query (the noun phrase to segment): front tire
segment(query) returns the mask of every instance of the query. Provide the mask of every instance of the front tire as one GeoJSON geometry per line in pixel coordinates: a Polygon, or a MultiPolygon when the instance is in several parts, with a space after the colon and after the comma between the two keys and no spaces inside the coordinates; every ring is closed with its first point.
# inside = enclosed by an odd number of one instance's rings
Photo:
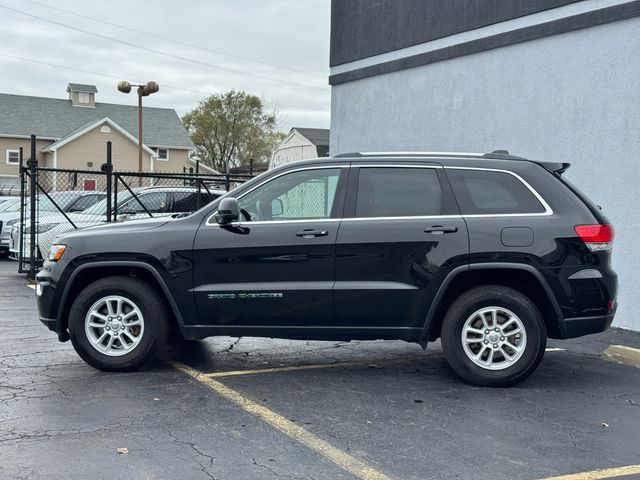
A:
{"type": "Polygon", "coordinates": [[[546,332],[544,322],[537,308],[529,298],[516,290],[506,287],[494,285],[474,288],[461,295],[451,306],[447,312],[442,327],[441,336],[442,344],[446,359],[451,368],[461,377],[474,385],[494,387],[503,387],[510,386],[527,378],[538,366],[544,355],[546,344],[546,332]]]}
{"type": "Polygon", "coordinates": [[[162,350],[167,340],[170,313],[164,300],[153,287],[138,279],[114,276],[98,280],[82,290],[72,305],[69,314],[69,334],[75,350],[84,361],[95,368],[105,371],[130,371],[139,368],[162,350]]]}

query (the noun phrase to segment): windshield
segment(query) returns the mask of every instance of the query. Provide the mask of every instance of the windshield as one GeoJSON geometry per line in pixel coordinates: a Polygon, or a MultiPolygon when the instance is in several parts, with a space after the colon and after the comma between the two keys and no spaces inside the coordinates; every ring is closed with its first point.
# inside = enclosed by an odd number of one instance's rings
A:
{"type": "Polygon", "coordinates": [[[3,212],[12,207],[16,204],[18,205],[18,211],[19,209],[19,200],[15,199],[9,199],[0,203],[0,212],[3,212]]]}

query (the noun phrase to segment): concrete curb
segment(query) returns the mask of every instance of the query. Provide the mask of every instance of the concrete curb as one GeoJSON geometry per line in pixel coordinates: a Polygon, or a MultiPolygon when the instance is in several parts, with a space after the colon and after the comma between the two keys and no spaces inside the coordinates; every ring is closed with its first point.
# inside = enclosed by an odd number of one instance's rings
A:
{"type": "Polygon", "coordinates": [[[614,362],[640,368],[640,349],[633,348],[622,345],[610,345],[602,354],[603,359],[614,362]]]}

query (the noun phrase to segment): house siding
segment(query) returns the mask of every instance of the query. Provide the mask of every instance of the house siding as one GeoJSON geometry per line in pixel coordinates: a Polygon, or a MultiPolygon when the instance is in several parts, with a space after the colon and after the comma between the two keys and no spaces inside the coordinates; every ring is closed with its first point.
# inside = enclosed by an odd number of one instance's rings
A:
{"type": "MultiPolygon", "coordinates": [[[[112,141],[112,155],[114,170],[123,171],[138,171],[138,146],[114,128],[110,126],[110,133],[103,133],[99,131],[104,124],[95,128],[67,144],[60,147],[57,152],[57,168],[96,170],[106,161],[106,148],[107,141],[112,141]],[[93,163],[90,168],[87,163],[93,163]]],[[[143,171],[149,171],[151,154],[143,151],[143,171]]]]}
{"type": "Polygon", "coordinates": [[[189,156],[190,150],[180,149],[168,149],[168,160],[166,161],[154,159],[154,172],[165,173],[182,173],[185,166],[187,169],[190,167],[195,169],[195,164],[189,160],[189,156]]]}
{"type": "MultiPolygon", "coordinates": [[[[0,137],[0,176],[19,176],[19,169],[18,165],[8,165],[6,162],[6,150],[18,150],[21,146],[23,149],[24,162],[30,158],[30,139],[26,138],[14,138],[0,137]]],[[[53,142],[49,140],[38,140],[36,143],[36,157],[40,163],[45,161],[45,155],[41,150],[53,142]]],[[[0,185],[2,182],[0,179],[0,185]]]]}
{"type": "Polygon", "coordinates": [[[285,139],[274,153],[270,163],[269,168],[273,168],[285,164],[300,160],[316,158],[318,155],[316,146],[307,139],[295,131],[289,138],[285,139]]]}

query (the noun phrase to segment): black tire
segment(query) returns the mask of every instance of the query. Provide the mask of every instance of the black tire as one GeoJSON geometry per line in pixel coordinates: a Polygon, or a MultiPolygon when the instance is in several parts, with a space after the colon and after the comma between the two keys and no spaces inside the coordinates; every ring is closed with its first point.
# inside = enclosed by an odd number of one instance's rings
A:
{"type": "Polygon", "coordinates": [[[141,280],[129,277],[114,276],[101,279],[92,283],[79,293],[71,307],[69,315],[69,332],[71,341],[75,350],[84,361],[95,368],[105,371],[132,371],[142,366],[157,354],[161,353],[167,341],[171,314],[165,301],[153,287],[141,280]],[[131,351],[120,356],[110,356],[100,352],[94,347],[89,339],[85,330],[85,318],[90,308],[99,300],[110,295],[118,295],[132,301],[139,309],[144,320],[144,326],[139,343],[131,351]]]}
{"type": "Polygon", "coordinates": [[[451,368],[461,377],[471,384],[492,387],[507,387],[525,379],[535,370],[544,356],[546,345],[546,329],[541,315],[534,303],[527,297],[514,289],[495,285],[474,288],[465,292],[448,309],[441,329],[441,340],[446,359],[451,368]],[[465,352],[462,339],[462,333],[465,323],[473,313],[485,307],[499,307],[509,310],[518,316],[524,327],[527,341],[522,354],[513,364],[501,370],[490,370],[474,363],[465,352]]]}

